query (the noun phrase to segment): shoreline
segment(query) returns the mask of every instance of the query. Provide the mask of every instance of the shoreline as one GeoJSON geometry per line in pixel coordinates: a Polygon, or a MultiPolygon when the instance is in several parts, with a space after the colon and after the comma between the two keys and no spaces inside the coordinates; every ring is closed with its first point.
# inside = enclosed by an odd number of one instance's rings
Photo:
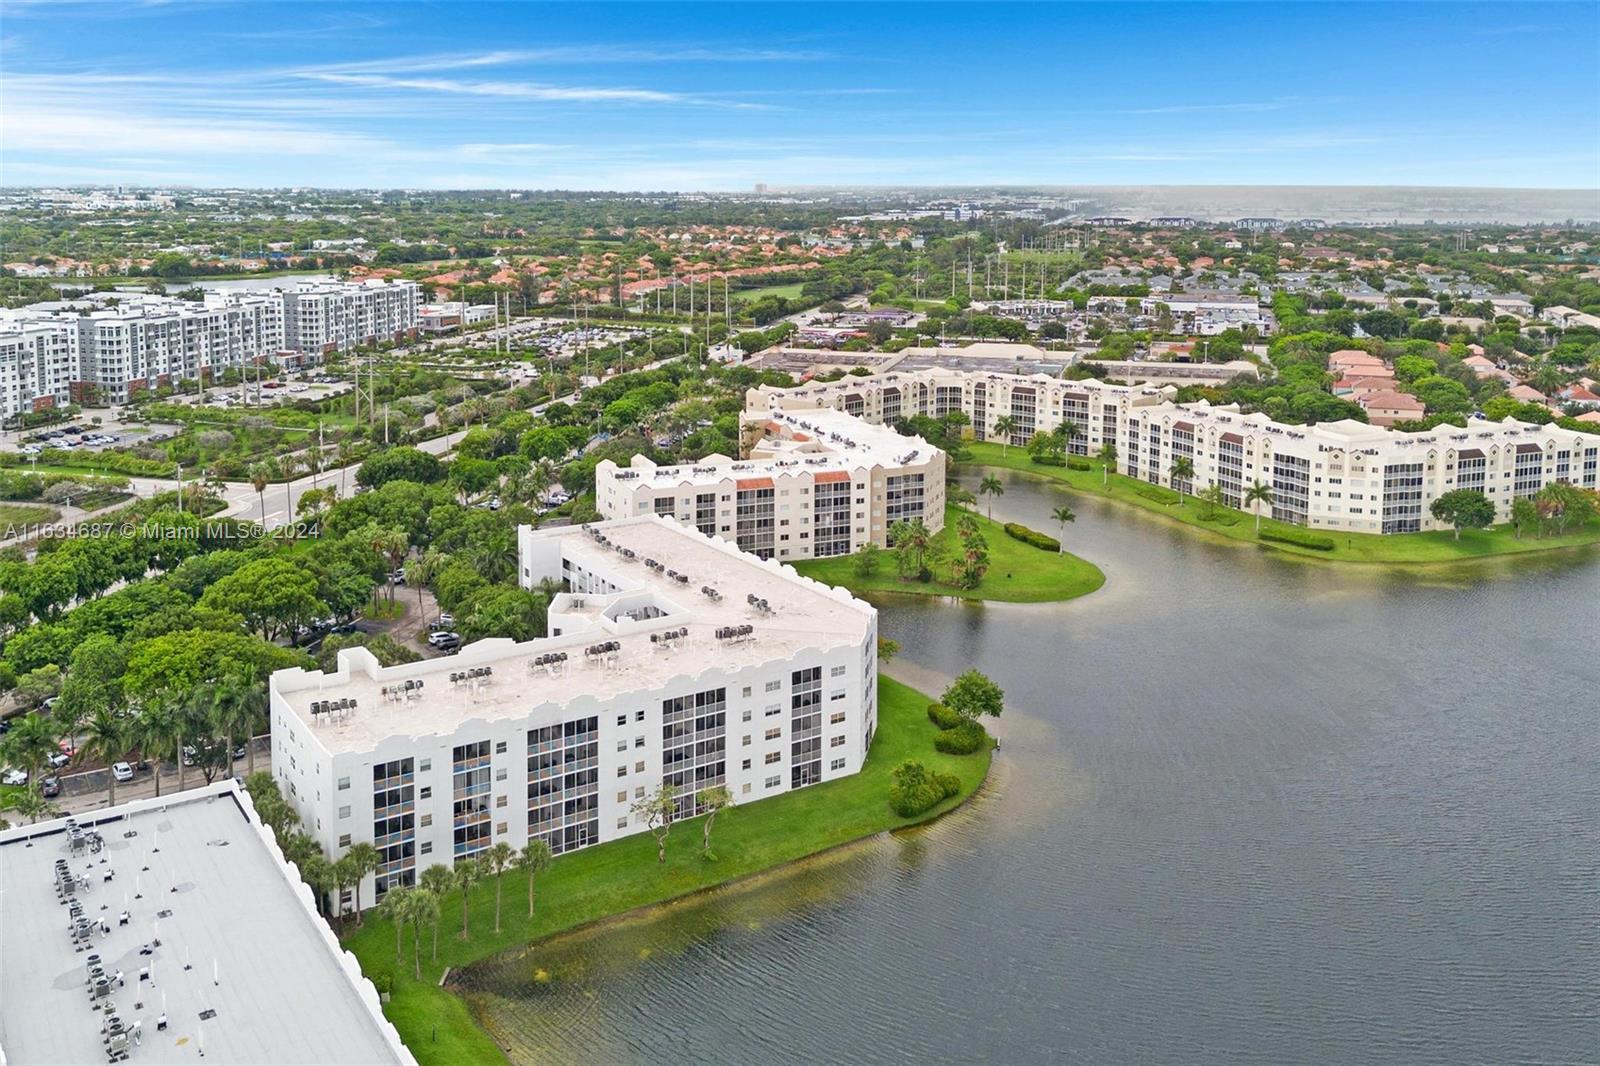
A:
{"type": "Polygon", "coordinates": [[[534,920],[525,918],[527,878],[514,872],[505,887],[503,933],[494,934],[495,880],[487,877],[471,895],[472,938],[464,942],[453,928],[463,901],[454,891],[442,898],[438,959],[434,962],[424,935],[422,980],[412,979],[410,945],[396,966],[394,926],[374,910],[366,912],[363,926],[342,930],[342,945],[356,956],[364,973],[389,993],[384,1012],[421,1064],[488,1061],[492,1052],[503,1062],[505,1052],[481,1024],[468,1001],[440,978],[509,951],[522,951],[560,934],[644,915],[657,908],[761,876],[888,832],[924,826],[963,806],[983,790],[992,764],[993,749],[967,756],[942,755],[931,746],[935,728],[924,712],[932,698],[880,671],[880,727],[862,770],[854,775],[730,810],[719,819],[712,843],[718,857],[709,864],[698,855],[700,819],[690,820],[668,843],[669,863],[659,866],[650,834],[637,834],[561,857],[537,881],[539,903],[534,920]],[[887,806],[889,771],[908,756],[961,777],[962,792],[912,819],[898,817],[887,806]],[[713,864],[727,864],[727,875],[717,877],[713,864]]]}
{"type": "Polygon", "coordinates": [[[1263,518],[1262,531],[1281,529],[1326,536],[1335,541],[1334,551],[1323,551],[1262,539],[1255,534],[1254,513],[1222,506],[1217,512],[1234,517],[1233,523],[1217,525],[1189,514],[1196,501],[1192,495],[1173,505],[1127,496],[1150,484],[1113,473],[1109,489],[1100,483],[1100,467],[1088,472],[1032,464],[1024,448],[1013,448],[1007,455],[981,453],[956,464],[957,470],[1001,470],[1040,479],[1159,519],[1215,541],[1273,550],[1282,556],[1348,566],[1428,568],[1507,559],[1600,547],[1600,520],[1566,534],[1540,537],[1530,533],[1517,540],[1505,525],[1485,530],[1464,530],[1459,541],[1448,530],[1385,535],[1356,533],[1298,526],[1263,518]],[[1371,557],[1360,557],[1365,550],[1374,553],[1371,557]],[[1240,526],[1240,534],[1229,532],[1240,526]]]}

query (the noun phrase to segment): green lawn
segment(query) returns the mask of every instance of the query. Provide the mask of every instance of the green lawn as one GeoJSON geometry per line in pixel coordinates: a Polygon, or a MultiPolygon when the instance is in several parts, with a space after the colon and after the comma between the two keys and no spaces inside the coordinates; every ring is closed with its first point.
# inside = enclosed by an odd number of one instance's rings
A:
{"type": "Polygon", "coordinates": [[[475,1022],[465,1002],[437,984],[445,967],[459,967],[546,936],[743,877],[858,839],[933,818],[964,802],[985,780],[991,757],[988,751],[965,757],[936,753],[932,744],[936,729],[925,716],[930,697],[884,677],[879,685],[879,727],[866,764],[861,773],[727,811],[718,816],[713,837],[714,862],[699,857],[700,819],[674,826],[669,840],[667,864],[657,864],[653,837],[644,833],[562,856],[538,879],[536,917],[527,918],[527,879],[515,870],[504,875],[503,932],[494,935],[494,882],[478,885],[471,898],[471,939],[460,940],[461,896],[455,892],[444,897],[438,963],[430,962],[431,933],[423,933],[423,981],[412,980],[409,934],[397,976],[394,928],[374,912],[346,938],[346,946],[358,956],[364,972],[381,985],[392,982],[392,996],[384,1011],[421,1064],[501,1062],[501,1052],[475,1022]],[[932,769],[959,775],[962,793],[917,819],[896,816],[887,804],[891,768],[913,756],[932,769]]]}
{"type": "MultiPolygon", "coordinates": [[[[1225,538],[1253,543],[1306,558],[1342,562],[1400,564],[1445,563],[1492,556],[1600,544],[1600,520],[1580,530],[1538,538],[1527,532],[1519,540],[1509,525],[1482,531],[1463,531],[1458,541],[1450,531],[1384,535],[1349,533],[1315,528],[1309,532],[1328,536],[1336,543],[1332,552],[1258,540],[1254,514],[1217,507],[1209,518],[1200,502],[1191,496],[1180,503],[1157,502],[1139,493],[1152,487],[1147,483],[1113,473],[1105,485],[1098,460],[1089,472],[1034,464],[1025,449],[988,443],[969,444],[972,465],[1006,468],[1055,480],[1073,489],[1112,499],[1225,538]]],[[[1264,518],[1259,525],[1263,532],[1305,531],[1301,527],[1264,518]]]]}
{"type": "Polygon", "coordinates": [[[26,503],[6,502],[0,504],[0,528],[11,525],[17,526],[43,524],[55,522],[61,515],[60,509],[47,505],[26,503]]]}
{"type": "MultiPolygon", "coordinates": [[[[1100,568],[1070,553],[1055,553],[1036,548],[1008,536],[1000,523],[990,521],[982,512],[976,516],[990,553],[991,567],[976,589],[962,589],[947,581],[949,566],[935,566],[936,580],[926,583],[902,579],[896,571],[893,551],[882,552],[878,572],[867,578],[856,573],[852,556],[793,563],[800,574],[856,592],[895,592],[1011,602],[1039,602],[1067,600],[1096,591],[1106,579],[1100,568]]],[[[951,554],[957,541],[953,527],[962,510],[948,505],[943,529],[934,537],[935,558],[951,554]]],[[[1055,537],[1059,529],[1039,530],[1055,537]]]]}
{"type": "Polygon", "coordinates": [[[789,299],[796,299],[802,296],[803,282],[788,283],[757,288],[732,290],[731,295],[740,299],[758,300],[763,297],[774,296],[789,299]]]}

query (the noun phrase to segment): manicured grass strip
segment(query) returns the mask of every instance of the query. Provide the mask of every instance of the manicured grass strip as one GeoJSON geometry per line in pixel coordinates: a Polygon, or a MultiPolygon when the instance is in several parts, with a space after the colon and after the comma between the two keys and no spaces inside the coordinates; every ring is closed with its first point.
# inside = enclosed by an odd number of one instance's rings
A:
{"type": "Polygon", "coordinates": [[[51,523],[60,518],[61,512],[56,508],[48,505],[6,502],[0,504],[0,528],[12,525],[31,525],[51,523]]]}
{"type": "MultiPolygon", "coordinates": [[[[962,589],[945,580],[949,575],[949,565],[936,566],[936,579],[926,583],[899,578],[892,549],[881,553],[878,572],[868,578],[857,574],[851,556],[794,563],[800,574],[856,592],[894,592],[1011,602],[1040,602],[1068,600],[1095,591],[1103,585],[1106,576],[1098,567],[1072,554],[1045,551],[1009,537],[1002,526],[979,513],[975,515],[987,544],[992,565],[976,589],[962,589]]],[[[957,507],[947,507],[944,527],[933,539],[933,557],[947,557],[956,551],[955,521],[963,512],[957,507]]]]}
{"type": "MultiPolygon", "coordinates": [[[[459,967],[540,938],[766,870],[857,839],[928,820],[959,805],[982,784],[992,757],[988,749],[966,756],[943,755],[933,748],[936,727],[926,717],[930,697],[889,679],[879,679],[879,726],[865,766],[859,774],[731,809],[717,816],[712,842],[715,860],[699,857],[701,818],[673,826],[666,865],[657,864],[653,837],[646,833],[561,856],[538,880],[535,916],[527,918],[527,878],[513,870],[503,877],[503,932],[494,935],[494,880],[479,885],[471,895],[471,938],[461,941],[461,897],[454,891],[443,898],[438,962],[430,962],[431,931],[423,930],[423,981],[412,980],[410,933],[397,974],[394,927],[374,912],[366,916],[364,929],[351,929],[345,945],[358,956],[364,972],[382,986],[392,983],[392,996],[384,1011],[422,1064],[450,1064],[499,1061],[502,1053],[474,1022],[463,999],[436,985],[445,967],[459,967]],[[887,804],[891,769],[906,758],[919,758],[929,770],[957,774],[961,792],[925,815],[909,819],[896,816],[887,804]]],[[[731,722],[729,751],[736,757],[740,749],[734,739],[746,725],[731,722]]]]}
{"type": "MultiPolygon", "coordinates": [[[[1225,538],[1253,543],[1304,558],[1355,563],[1420,564],[1456,562],[1492,556],[1600,544],[1600,520],[1560,536],[1550,535],[1540,538],[1527,531],[1519,540],[1509,525],[1482,531],[1465,530],[1457,542],[1451,530],[1382,535],[1316,529],[1311,532],[1333,538],[1333,550],[1315,550],[1292,543],[1268,541],[1257,537],[1253,513],[1218,507],[1209,516],[1201,502],[1191,496],[1171,505],[1148,498],[1149,484],[1114,473],[1104,485],[1098,461],[1093,471],[1078,471],[1032,463],[1024,449],[987,443],[970,444],[971,465],[1004,468],[1055,480],[1074,490],[1109,498],[1225,538]]],[[[1263,517],[1259,529],[1292,538],[1305,535],[1305,528],[1263,517]]]]}

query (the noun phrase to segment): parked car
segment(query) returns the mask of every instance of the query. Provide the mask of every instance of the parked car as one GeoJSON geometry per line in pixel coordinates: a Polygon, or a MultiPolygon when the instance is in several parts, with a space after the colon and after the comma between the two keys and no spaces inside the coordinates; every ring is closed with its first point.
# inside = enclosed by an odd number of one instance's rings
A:
{"type": "Polygon", "coordinates": [[[404,569],[396,569],[390,576],[391,583],[395,585],[406,585],[406,580],[404,569]]]}
{"type": "Polygon", "coordinates": [[[134,769],[126,762],[117,762],[112,765],[111,769],[114,779],[120,783],[124,783],[131,782],[134,778],[134,769]]]}
{"type": "Polygon", "coordinates": [[[451,650],[460,646],[461,640],[458,634],[452,631],[432,632],[427,639],[428,645],[441,650],[451,650]]]}
{"type": "Polygon", "coordinates": [[[245,745],[236,745],[231,752],[231,757],[233,761],[238,761],[245,758],[247,753],[245,745]]]}
{"type": "Polygon", "coordinates": [[[55,769],[59,769],[70,763],[72,756],[67,753],[58,751],[48,755],[46,760],[51,768],[55,769]]]}
{"type": "Polygon", "coordinates": [[[41,794],[46,798],[53,798],[59,796],[62,790],[62,786],[58,777],[53,775],[41,779],[40,785],[41,789],[41,794]]]}
{"type": "Polygon", "coordinates": [[[0,777],[0,784],[11,786],[19,786],[26,785],[29,779],[28,773],[23,769],[12,768],[5,771],[0,777]]]}

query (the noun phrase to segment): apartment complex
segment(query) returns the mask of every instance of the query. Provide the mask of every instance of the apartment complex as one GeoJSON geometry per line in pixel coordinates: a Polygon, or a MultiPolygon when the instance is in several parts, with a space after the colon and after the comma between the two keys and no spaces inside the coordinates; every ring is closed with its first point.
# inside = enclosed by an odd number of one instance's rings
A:
{"type": "Polygon", "coordinates": [[[418,327],[418,288],[413,282],[305,283],[264,292],[207,293],[203,303],[145,293],[105,292],[0,311],[0,418],[71,402],[122,403],[143,391],[296,352],[320,354],[374,340],[399,339],[418,327]]]}
{"type": "Polygon", "coordinates": [[[757,557],[787,561],[849,554],[868,542],[887,547],[888,530],[898,521],[919,519],[936,532],[944,524],[945,454],[920,438],[900,435],[881,422],[875,424],[823,406],[792,412],[763,403],[746,413],[747,460],[712,455],[689,464],[662,466],[636,455],[626,468],[605,460],[596,468],[596,507],[608,519],[649,513],[674,518],[711,536],[727,540],[757,557]]]}
{"type": "Polygon", "coordinates": [[[877,726],[876,611],[856,598],[673,521],[646,515],[591,525],[519,532],[521,583],[559,582],[564,590],[550,602],[547,637],[522,643],[493,638],[470,645],[454,656],[385,668],[364,648],[345,649],[333,671],[279,670],[270,681],[274,774],[308,830],[334,859],[361,841],[378,847],[383,860],[362,899],[372,902],[393,885],[413,883],[420,868],[470,857],[501,841],[516,847],[543,838],[557,854],[647,830],[630,806],[665,783],[676,787],[679,816],[696,814],[702,790],[725,785],[742,804],[859,772],[877,726]]]}
{"type": "Polygon", "coordinates": [[[1366,533],[1391,533],[1446,528],[1428,513],[1431,500],[1455,488],[1481,489],[1496,506],[1498,521],[1509,521],[1512,502],[1556,481],[1596,488],[1600,436],[1508,419],[1495,423],[1475,419],[1465,428],[1442,425],[1426,432],[1406,433],[1349,420],[1306,426],[1277,423],[1261,413],[1244,414],[1235,406],[1173,403],[1173,387],[1121,386],[1091,380],[1069,381],[1038,375],[973,374],[956,371],[895,372],[778,390],[767,385],[747,392],[747,409],[773,405],[799,417],[807,405],[832,407],[877,425],[915,414],[937,417],[957,409],[968,417],[977,440],[997,440],[995,424],[1002,415],[1011,419],[1010,445],[1025,445],[1036,432],[1072,424],[1071,455],[1094,455],[1108,443],[1116,448],[1117,470],[1128,476],[1190,492],[1218,484],[1228,505],[1243,508],[1245,492],[1258,480],[1273,488],[1272,518],[1318,528],[1366,533]],[[1195,475],[1174,481],[1170,470],[1179,456],[1190,461],[1195,475]]]}

